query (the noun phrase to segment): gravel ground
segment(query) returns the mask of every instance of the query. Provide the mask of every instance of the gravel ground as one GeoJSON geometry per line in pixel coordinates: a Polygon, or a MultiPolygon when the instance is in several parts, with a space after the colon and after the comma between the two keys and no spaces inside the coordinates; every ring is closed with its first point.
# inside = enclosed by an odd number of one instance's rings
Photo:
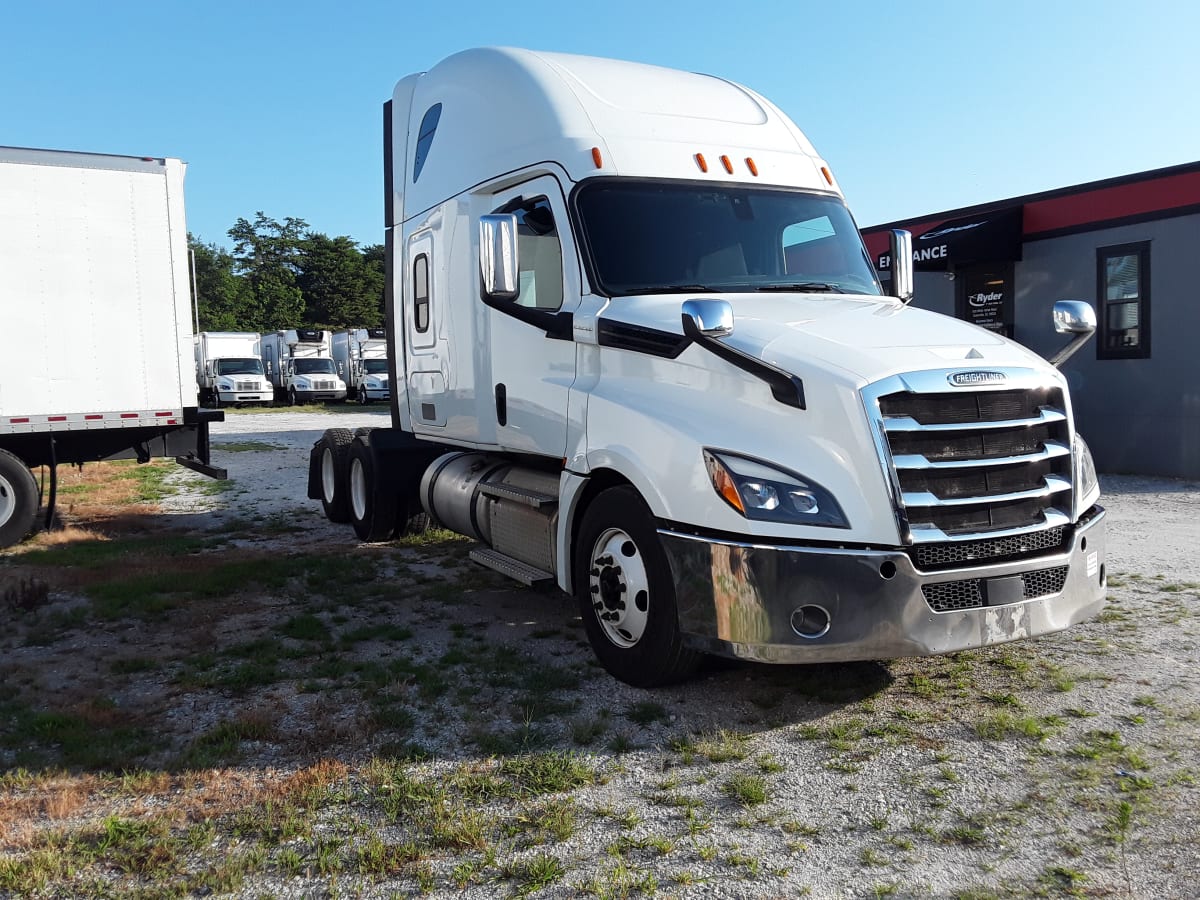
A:
{"type": "MultiPolygon", "coordinates": [[[[237,413],[213,428],[213,462],[230,470],[227,489],[209,494],[191,472],[178,476],[180,493],[163,504],[171,522],[190,527],[241,534],[264,522],[259,547],[333,549],[403,571],[421,588],[442,586],[455,594],[451,606],[416,599],[397,601],[396,614],[430,662],[463,647],[464,630],[481,658],[488,647],[513,647],[520,660],[495,659],[495,665],[581,674],[582,682],[549,694],[565,711],[524,724],[543,748],[580,754],[601,777],[568,793],[578,825],[563,839],[528,844],[518,837],[492,865],[459,851],[428,860],[424,875],[281,874],[270,866],[248,875],[237,896],[410,895],[480,898],[534,892],[547,897],[660,895],[685,897],[1058,896],[1200,897],[1200,560],[1200,485],[1134,477],[1102,477],[1109,522],[1110,607],[1097,619],[1058,635],[955,656],[836,666],[778,667],[716,662],[688,684],[650,692],[625,687],[594,667],[571,602],[555,592],[535,593],[477,573],[461,556],[410,547],[372,549],[359,545],[349,527],[328,523],[305,493],[308,450],[324,428],[387,424],[385,409],[311,413],[237,413]],[[535,883],[530,868],[547,853],[562,865],[559,876],[535,883]],[[599,740],[581,739],[580,728],[592,723],[602,730],[599,740]],[[468,861],[485,875],[461,878],[468,861]]],[[[479,734],[511,734],[515,723],[503,682],[478,660],[447,671],[463,672],[461,686],[433,705],[414,704],[413,738],[434,755],[414,771],[446,785],[513,752],[481,744],[479,734]]],[[[411,836],[402,822],[372,819],[361,768],[378,746],[346,746],[334,755],[353,772],[320,828],[351,846],[369,833],[394,843],[411,836]]],[[[295,746],[265,742],[238,766],[253,777],[308,764],[295,746]]],[[[342,697],[271,689],[275,701],[298,729],[317,704],[336,705],[342,697]]],[[[478,807],[492,821],[521,824],[528,807],[500,799],[478,807]]],[[[258,617],[283,617],[286,596],[258,617]]],[[[260,627],[250,612],[228,628],[260,627]]],[[[356,626],[354,603],[348,601],[344,630],[356,626]]]]}
{"type": "MultiPolygon", "coordinates": [[[[681,734],[736,733],[745,739],[743,771],[764,776],[768,801],[713,820],[703,839],[719,851],[708,861],[702,852],[686,867],[698,883],[681,885],[670,857],[640,864],[679,896],[824,896],[1067,893],[1151,897],[1200,896],[1200,777],[1195,750],[1200,733],[1200,559],[1200,485],[1160,479],[1113,476],[1102,479],[1109,520],[1108,558],[1112,605],[1102,619],[1050,638],[949,658],[809,669],[720,664],[689,685],[645,695],[598,675],[574,716],[651,700],[664,710],[659,719],[627,730],[632,750],[619,756],[607,784],[587,790],[580,803],[632,813],[629,841],[677,832],[678,803],[720,803],[730,776],[726,769],[686,766],[667,746],[681,734]],[[1122,802],[1130,803],[1129,821],[1122,825],[1122,802]]],[[[228,466],[234,489],[220,500],[229,506],[211,513],[213,524],[249,509],[294,516],[308,539],[355,544],[350,529],[325,523],[315,502],[303,500],[307,451],[331,416],[243,413],[214,428],[215,458],[228,466]],[[222,452],[246,440],[286,448],[278,452],[222,452]]],[[[604,874],[605,822],[600,817],[556,851],[577,871],[604,874]]],[[[514,589],[492,613],[495,627],[523,614],[548,621],[572,615],[568,603],[514,589]]],[[[384,422],[379,412],[340,414],[335,423],[350,428],[384,422]]],[[[570,879],[548,893],[570,897],[582,882],[570,879]]],[[[463,750],[446,744],[438,749],[452,760],[463,750]]],[[[468,890],[468,896],[489,896],[494,885],[468,890]]],[[[487,603],[471,613],[489,616],[487,603]]]]}

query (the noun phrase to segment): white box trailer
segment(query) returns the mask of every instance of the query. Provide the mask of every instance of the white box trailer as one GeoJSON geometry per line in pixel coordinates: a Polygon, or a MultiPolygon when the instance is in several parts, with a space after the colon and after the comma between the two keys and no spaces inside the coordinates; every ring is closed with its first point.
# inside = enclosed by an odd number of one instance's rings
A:
{"type": "Polygon", "coordinates": [[[223,415],[198,409],[192,357],[193,332],[183,187],[185,165],[178,159],[144,158],[0,147],[0,547],[19,541],[33,526],[41,499],[29,467],[50,466],[51,476],[46,521],[54,511],[54,466],[125,456],[141,460],[168,455],[219,478],[224,473],[208,466],[208,424],[223,415]]]}
{"type": "Polygon", "coordinates": [[[364,405],[377,400],[390,401],[389,361],[386,328],[356,328],[333,333],[332,354],[339,375],[347,384],[347,396],[364,405]]]}
{"type": "MultiPolygon", "coordinates": [[[[1098,613],[1105,599],[1105,519],[1090,453],[1075,431],[1067,380],[1053,365],[1020,345],[965,322],[911,307],[911,237],[893,233],[894,277],[887,291],[880,285],[832,171],[798,127],[767,98],[725,79],[618,61],[505,48],[467,50],[398,83],[384,112],[388,327],[393,369],[392,428],[328,431],[310,456],[309,494],[366,540],[385,538],[422,509],[443,525],[479,541],[471,558],[524,582],[550,581],[574,595],[592,647],[610,673],[632,684],[655,685],[686,676],[705,652],[782,664],[946,653],[1057,631],[1098,613]]],[[[1055,326],[1085,339],[1095,321],[1090,306],[1055,302],[1055,326]]]]}
{"type": "Polygon", "coordinates": [[[270,403],[274,397],[272,385],[265,376],[260,349],[260,334],[251,332],[202,332],[195,336],[195,364],[201,404],[211,404],[215,407],[248,403],[270,403]]]}

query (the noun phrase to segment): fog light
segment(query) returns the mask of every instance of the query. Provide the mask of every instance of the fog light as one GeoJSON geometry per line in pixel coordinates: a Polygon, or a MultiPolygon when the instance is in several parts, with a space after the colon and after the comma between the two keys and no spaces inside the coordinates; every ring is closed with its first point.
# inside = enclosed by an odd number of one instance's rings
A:
{"type": "Polygon", "coordinates": [[[791,616],[790,623],[793,630],[798,636],[808,639],[814,639],[824,636],[829,630],[831,626],[831,618],[827,610],[820,606],[814,605],[805,605],[794,610],[791,616]]]}

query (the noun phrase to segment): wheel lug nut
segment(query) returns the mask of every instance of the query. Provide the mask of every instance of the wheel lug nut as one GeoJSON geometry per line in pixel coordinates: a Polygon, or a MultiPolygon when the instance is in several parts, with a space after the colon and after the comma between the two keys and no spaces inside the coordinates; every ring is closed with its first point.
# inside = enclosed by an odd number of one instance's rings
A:
{"type": "Polygon", "coordinates": [[[590,588],[590,592],[594,594],[599,593],[600,589],[598,585],[592,585],[590,588]]]}
{"type": "Polygon", "coordinates": [[[590,569],[590,574],[592,577],[596,577],[600,575],[600,569],[596,568],[590,569]]]}
{"type": "Polygon", "coordinates": [[[618,593],[625,593],[627,590],[627,585],[623,583],[618,585],[618,593]]]}

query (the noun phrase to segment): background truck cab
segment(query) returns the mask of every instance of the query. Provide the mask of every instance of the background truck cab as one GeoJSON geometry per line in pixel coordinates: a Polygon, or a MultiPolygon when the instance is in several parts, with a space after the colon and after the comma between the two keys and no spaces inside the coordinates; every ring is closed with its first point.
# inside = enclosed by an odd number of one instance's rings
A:
{"type": "Polygon", "coordinates": [[[267,376],[273,386],[276,399],[287,402],[291,405],[321,401],[344,401],[347,395],[347,385],[338,375],[331,353],[331,336],[328,330],[296,329],[265,333],[262,338],[262,355],[267,376]]]}

